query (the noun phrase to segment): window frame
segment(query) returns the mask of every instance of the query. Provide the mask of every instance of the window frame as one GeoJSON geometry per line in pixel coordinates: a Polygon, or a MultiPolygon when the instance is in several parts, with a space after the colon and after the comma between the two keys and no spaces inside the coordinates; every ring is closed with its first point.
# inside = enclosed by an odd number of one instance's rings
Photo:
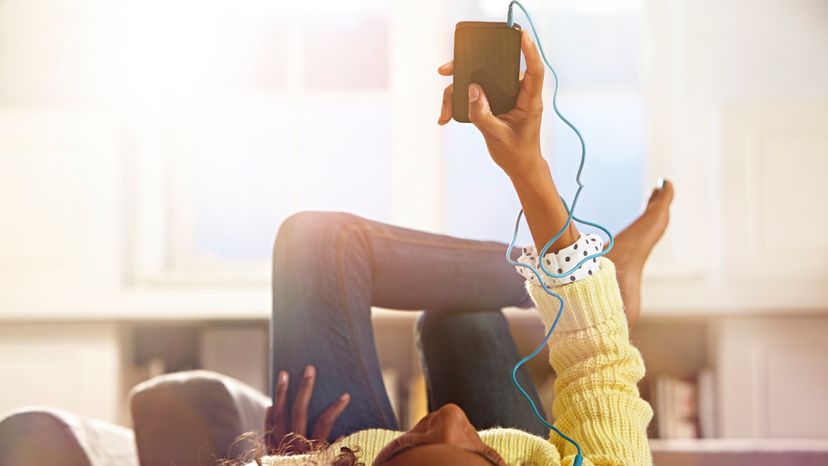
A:
{"type": "MultiPolygon", "coordinates": [[[[285,90],[261,91],[262,95],[284,97],[292,105],[301,105],[303,99],[331,99],[368,98],[387,99],[392,109],[390,194],[391,198],[391,222],[400,226],[441,233],[445,229],[443,135],[435,122],[439,100],[425,99],[425,95],[440,96],[447,81],[432,71],[445,53],[445,35],[422,33],[442,29],[448,18],[448,6],[439,0],[393,2],[389,9],[389,78],[387,90],[307,90],[302,88],[302,32],[300,23],[287,21],[287,59],[298,66],[289,66],[285,90]],[[428,75],[409,73],[411,68],[427,70],[428,75]]],[[[191,160],[186,152],[173,155],[159,135],[160,127],[154,119],[161,111],[148,111],[138,121],[136,139],[143,141],[132,162],[136,178],[131,197],[134,202],[131,218],[133,229],[131,275],[135,282],[148,286],[168,287],[183,286],[191,287],[262,288],[270,284],[270,260],[252,263],[202,260],[194,252],[193,186],[187,184],[191,160]]],[[[676,60],[675,33],[662,20],[676,14],[670,7],[647,1],[644,6],[645,54],[651,59],[643,65],[641,95],[645,97],[650,117],[650,151],[643,163],[643,180],[653,180],[658,173],[675,173],[678,183],[694,184],[692,171],[687,180],[676,167],[687,167],[687,162],[677,158],[672,151],[678,143],[673,132],[679,102],[662,100],[680,83],[671,70],[667,80],[653,72],[676,60]]],[[[665,239],[649,270],[650,276],[665,277],[672,281],[696,281],[703,271],[697,255],[689,254],[680,246],[686,239],[685,229],[675,228],[665,239]]],[[[626,89],[569,87],[561,91],[562,96],[584,93],[615,93],[639,95],[636,91],[626,89]]],[[[698,218],[698,209],[690,207],[683,218],[698,218]]],[[[536,16],[548,13],[551,7],[544,5],[536,16]]],[[[294,196],[291,207],[298,209],[301,202],[294,196]]],[[[551,86],[544,89],[546,100],[551,98],[551,86]]]]}

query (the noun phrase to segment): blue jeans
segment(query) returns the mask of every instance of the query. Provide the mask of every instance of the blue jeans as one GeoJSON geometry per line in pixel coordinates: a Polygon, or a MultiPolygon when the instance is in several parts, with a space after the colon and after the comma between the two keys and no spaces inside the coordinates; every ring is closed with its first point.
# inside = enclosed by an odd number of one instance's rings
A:
{"type": "MultiPolygon", "coordinates": [[[[478,430],[498,426],[519,428],[545,437],[549,432],[536,420],[530,408],[511,383],[511,368],[520,358],[500,308],[511,306],[527,307],[531,305],[520,276],[504,261],[505,244],[460,239],[401,228],[342,213],[305,212],[289,217],[280,228],[275,244],[273,267],[273,315],[271,325],[272,374],[285,369],[293,380],[299,380],[305,365],[316,365],[318,377],[309,409],[309,427],[324,409],[343,392],[350,392],[352,400],[332,431],[330,439],[368,428],[399,429],[384,387],[371,324],[371,306],[403,310],[426,310],[417,325],[417,339],[427,383],[430,410],[448,403],[458,403],[478,430]]],[[[536,391],[526,370],[519,372],[520,380],[540,407],[536,391]]],[[[293,402],[298,384],[290,384],[289,403],[293,402]]]]}

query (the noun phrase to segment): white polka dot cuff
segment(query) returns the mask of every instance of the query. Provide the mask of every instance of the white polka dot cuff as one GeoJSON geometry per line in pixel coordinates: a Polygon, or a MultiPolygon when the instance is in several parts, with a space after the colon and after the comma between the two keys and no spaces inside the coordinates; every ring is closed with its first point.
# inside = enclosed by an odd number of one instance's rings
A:
{"type": "MultiPolygon", "coordinates": [[[[590,259],[575,270],[570,270],[582,260],[603,250],[603,241],[600,236],[593,234],[582,234],[575,243],[555,253],[548,252],[543,260],[546,268],[550,273],[562,274],[567,273],[563,278],[548,277],[541,268],[538,262],[538,253],[534,245],[522,249],[523,254],[519,257],[518,262],[526,263],[537,269],[545,284],[550,287],[563,285],[587,278],[600,271],[600,257],[590,259]]],[[[535,274],[525,267],[515,266],[518,273],[532,283],[538,284],[535,274]]]]}

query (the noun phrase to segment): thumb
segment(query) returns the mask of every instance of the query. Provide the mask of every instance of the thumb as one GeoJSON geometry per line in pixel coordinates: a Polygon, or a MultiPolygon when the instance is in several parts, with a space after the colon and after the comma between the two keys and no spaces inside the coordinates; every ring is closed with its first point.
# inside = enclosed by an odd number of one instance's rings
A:
{"type": "Polygon", "coordinates": [[[469,120],[482,132],[486,135],[497,128],[499,122],[492,112],[487,98],[481,86],[472,82],[468,88],[469,100],[469,120]]]}

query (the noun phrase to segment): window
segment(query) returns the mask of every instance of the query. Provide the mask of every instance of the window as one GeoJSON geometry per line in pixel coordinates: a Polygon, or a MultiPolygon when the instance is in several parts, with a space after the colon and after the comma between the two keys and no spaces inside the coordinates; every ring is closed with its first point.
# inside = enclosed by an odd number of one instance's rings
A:
{"type": "MultiPolygon", "coordinates": [[[[278,54],[250,53],[240,65],[248,68],[251,79],[233,81],[229,93],[218,99],[205,99],[189,121],[195,126],[193,159],[196,172],[193,225],[194,243],[189,259],[208,258],[231,262],[268,262],[275,232],[282,220],[297,210],[347,210],[379,220],[390,220],[388,171],[390,160],[388,82],[388,11],[376,2],[351,4],[348,9],[324,4],[320,6],[299,6],[279,9],[263,8],[263,18],[253,13],[233,32],[256,37],[263,43],[279,41],[282,45],[278,54]],[[259,35],[249,32],[259,27],[259,35]]],[[[254,40],[238,44],[239,52],[248,47],[263,47],[254,40]]]]}
{"type": "MultiPolygon", "coordinates": [[[[157,232],[145,230],[139,241],[157,273],[201,282],[219,277],[245,283],[266,281],[273,240],[280,222],[299,210],[346,210],[378,220],[471,238],[508,241],[519,204],[507,179],[490,160],[481,137],[471,124],[435,125],[441,90],[450,80],[435,75],[436,66],[451,57],[454,23],[470,19],[503,21],[506,3],[483,0],[450,1],[435,11],[415,2],[270,2],[263,0],[239,4],[230,2],[180,3],[169,9],[160,3],[134,4],[124,20],[127,52],[139,58],[132,71],[156,70],[134,81],[150,98],[135,104],[146,120],[141,165],[149,152],[157,158],[140,187],[139,205],[155,198],[167,199],[166,210],[146,206],[145,212],[164,212],[157,232]]],[[[586,188],[577,213],[617,229],[631,220],[641,204],[643,165],[646,159],[647,106],[643,97],[643,4],[631,0],[622,6],[604,1],[585,10],[577,1],[555,4],[527,1],[551,58],[563,77],[559,106],[584,132],[588,146],[586,188]],[[623,199],[624,208],[607,208],[609,194],[623,199]]],[[[576,141],[547,108],[542,145],[565,196],[572,196],[578,153],[576,141]]],[[[524,226],[523,243],[529,238],[524,226]]]]}
{"type": "Polygon", "coordinates": [[[146,254],[161,256],[150,275],[216,277],[244,277],[263,276],[278,226],[289,215],[300,210],[347,210],[383,221],[390,221],[391,107],[389,93],[389,9],[380,1],[339,2],[304,2],[176,2],[169,10],[152,3],[125,7],[125,54],[144,59],[131,65],[133,73],[155,70],[154,74],[132,82],[150,98],[135,104],[152,124],[139,138],[145,148],[149,139],[158,143],[136,156],[144,166],[148,155],[157,160],[139,190],[139,204],[147,204],[153,195],[168,198],[166,210],[145,206],[144,211],[166,212],[162,228],[168,231],[158,240],[141,239],[146,254]]]}

